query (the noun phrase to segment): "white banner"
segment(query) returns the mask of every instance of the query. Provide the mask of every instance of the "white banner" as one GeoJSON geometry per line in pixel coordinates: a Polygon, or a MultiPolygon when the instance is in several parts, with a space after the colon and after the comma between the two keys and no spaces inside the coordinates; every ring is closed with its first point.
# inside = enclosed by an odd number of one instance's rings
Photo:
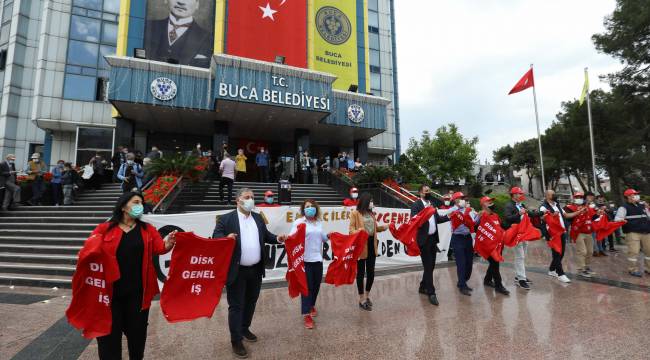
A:
{"type": "MultiPolygon", "coordinates": [[[[215,227],[218,216],[234,210],[162,215],[144,215],[143,220],[155,226],[163,237],[174,230],[192,232],[203,237],[211,237],[215,227]]],[[[378,234],[379,243],[376,264],[377,269],[402,265],[420,264],[420,258],[406,255],[403,244],[393,238],[388,230],[378,234]]],[[[299,214],[299,206],[282,206],[269,208],[260,208],[256,210],[265,218],[269,231],[275,234],[288,234],[291,228],[292,223],[299,214]]],[[[284,279],[287,267],[287,259],[283,245],[274,245],[266,244],[266,274],[265,281],[284,279]]],[[[353,208],[339,207],[321,207],[324,231],[348,234],[349,218],[350,213],[353,208]]],[[[398,226],[408,221],[410,217],[410,209],[384,208],[374,208],[379,225],[387,225],[392,222],[398,226]]],[[[438,225],[440,242],[439,247],[442,252],[437,255],[436,262],[446,261],[451,235],[450,222],[438,225]]],[[[156,264],[159,280],[165,279],[167,275],[171,256],[171,252],[161,256],[156,264]]],[[[323,251],[324,261],[324,272],[331,261],[332,253],[329,244],[325,242],[323,251]]]]}

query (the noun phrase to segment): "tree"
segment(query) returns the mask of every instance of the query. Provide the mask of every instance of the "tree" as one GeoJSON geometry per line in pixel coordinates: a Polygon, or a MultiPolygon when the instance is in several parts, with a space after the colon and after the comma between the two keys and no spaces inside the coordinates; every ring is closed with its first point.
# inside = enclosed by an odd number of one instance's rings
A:
{"type": "Polygon", "coordinates": [[[538,155],[538,146],[536,137],[524,141],[515,143],[513,147],[513,153],[511,161],[512,167],[517,170],[525,170],[529,180],[528,185],[528,193],[533,195],[532,179],[538,175],[539,163],[537,153],[538,155]]]}
{"type": "Polygon", "coordinates": [[[393,168],[402,178],[402,183],[413,184],[422,184],[427,183],[427,177],[417,164],[412,161],[408,155],[403,154],[399,157],[399,161],[393,168]]]}
{"type": "Polygon", "coordinates": [[[477,158],[477,153],[476,146],[478,142],[478,138],[466,139],[458,132],[457,126],[452,124],[438,128],[432,137],[428,131],[424,131],[419,142],[412,137],[406,152],[410,159],[415,163],[433,180],[448,181],[448,180],[455,181],[462,179],[466,179],[471,175],[471,171],[477,158]]]}
{"type": "Polygon", "coordinates": [[[502,172],[506,176],[507,182],[511,183],[514,176],[512,172],[512,168],[511,163],[513,155],[513,150],[512,146],[508,144],[494,151],[493,152],[493,159],[496,163],[494,167],[496,171],[502,172]]]}
{"type": "Polygon", "coordinates": [[[613,13],[605,19],[604,24],[606,29],[605,33],[592,35],[597,50],[615,57],[621,60],[625,66],[623,70],[618,73],[610,75],[610,81],[614,84],[629,86],[641,93],[650,93],[650,7],[647,0],[617,0],[617,6],[613,13]]]}

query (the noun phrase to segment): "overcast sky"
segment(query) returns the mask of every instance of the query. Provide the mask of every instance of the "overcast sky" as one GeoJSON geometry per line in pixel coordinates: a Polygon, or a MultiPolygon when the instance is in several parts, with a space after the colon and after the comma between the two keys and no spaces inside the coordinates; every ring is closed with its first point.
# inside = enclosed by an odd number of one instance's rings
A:
{"type": "Polygon", "coordinates": [[[591,36],[604,30],[603,19],[614,10],[616,0],[397,0],[395,4],[402,149],[404,153],[411,137],[419,138],[423,130],[433,131],[444,124],[454,122],[466,137],[479,136],[479,159],[492,161],[492,151],[504,145],[536,136],[532,89],[508,96],[508,92],[533,63],[542,131],[549,126],[560,109],[561,102],[579,97],[582,89],[584,67],[589,67],[591,88],[608,88],[598,77],[622,68],[618,61],[595,50],[591,36]]]}

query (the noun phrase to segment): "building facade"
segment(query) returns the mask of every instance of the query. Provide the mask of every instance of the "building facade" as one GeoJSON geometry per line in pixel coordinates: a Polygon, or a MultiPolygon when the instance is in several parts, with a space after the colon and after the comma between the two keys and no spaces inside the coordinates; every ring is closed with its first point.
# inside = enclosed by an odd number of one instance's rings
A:
{"type": "MultiPolygon", "coordinates": [[[[134,58],[134,49],[147,47],[141,30],[145,28],[147,0],[3,0],[1,9],[0,52],[0,79],[3,85],[0,95],[0,156],[16,153],[18,164],[26,164],[30,153],[40,152],[50,165],[61,159],[83,166],[97,151],[108,159],[119,144],[146,152],[151,145],[157,145],[165,151],[188,151],[197,142],[204,143],[203,149],[215,148],[223,142],[230,142],[235,149],[243,143],[268,143],[278,156],[296,153],[297,149],[316,149],[327,155],[343,150],[362,156],[371,162],[390,162],[400,153],[399,134],[399,117],[393,0],[356,0],[358,12],[357,21],[358,48],[367,48],[366,56],[359,50],[359,69],[367,68],[367,86],[360,83],[358,92],[345,92],[333,86],[336,76],[310,68],[296,70],[291,66],[227,55],[228,0],[215,0],[210,9],[216,13],[214,38],[214,58],[207,57],[203,66],[134,58]],[[293,107],[280,103],[265,104],[220,97],[217,75],[251,74],[256,71],[266,79],[279,74],[288,82],[293,80],[302,87],[310,81],[330,103],[326,111],[293,107]],[[178,98],[170,102],[151,98],[152,75],[169,80],[177,75],[178,98]],[[368,125],[346,121],[352,101],[363,105],[368,125]],[[182,85],[192,82],[194,102],[180,107],[172,103],[187,95],[182,85]],[[124,77],[126,73],[143,75],[139,80],[135,75],[127,85],[124,77]],[[263,116],[267,124],[266,128],[257,125],[263,116]]],[[[234,76],[228,85],[247,85],[234,76]]],[[[257,83],[258,88],[270,90],[273,85],[257,83]]]]}

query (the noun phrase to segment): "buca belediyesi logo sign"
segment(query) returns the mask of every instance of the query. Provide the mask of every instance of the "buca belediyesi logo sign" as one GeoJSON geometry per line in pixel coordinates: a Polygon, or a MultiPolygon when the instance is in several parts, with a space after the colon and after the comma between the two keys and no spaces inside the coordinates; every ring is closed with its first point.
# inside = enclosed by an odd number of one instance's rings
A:
{"type": "Polygon", "coordinates": [[[354,123],[360,123],[364,120],[365,114],[364,110],[361,106],[356,104],[353,104],[347,107],[347,116],[350,121],[354,123]]]}
{"type": "Polygon", "coordinates": [[[176,97],[177,91],[177,87],[174,81],[168,78],[160,77],[153,80],[150,87],[150,91],[155,98],[162,101],[167,101],[171,100],[176,97]]]}
{"type": "Polygon", "coordinates": [[[331,44],[338,45],[345,43],[350,37],[352,29],[350,20],[348,18],[341,10],[331,6],[325,6],[318,10],[316,17],[316,26],[321,37],[331,44]]]}

